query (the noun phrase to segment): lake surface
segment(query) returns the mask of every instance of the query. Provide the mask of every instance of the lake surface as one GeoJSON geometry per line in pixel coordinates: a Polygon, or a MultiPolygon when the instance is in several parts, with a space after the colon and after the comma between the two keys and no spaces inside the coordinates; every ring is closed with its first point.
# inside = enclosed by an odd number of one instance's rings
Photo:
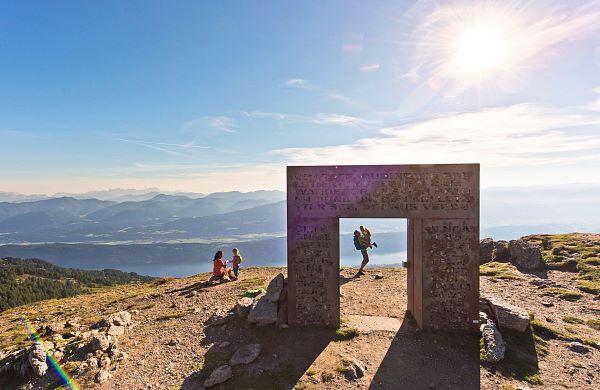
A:
{"type": "MultiPolygon", "coordinates": [[[[181,277],[212,271],[212,261],[193,263],[165,264],[150,264],[124,265],[119,267],[120,270],[128,272],[135,272],[141,275],[147,275],[159,277],[164,277],[168,276],[181,277]]],[[[407,252],[403,251],[388,253],[377,252],[376,249],[370,251],[370,265],[379,265],[398,264],[406,260],[407,252]]],[[[351,256],[346,256],[341,259],[341,266],[350,267],[359,267],[362,260],[362,256],[358,250],[351,256]]],[[[284,261],[276,261],[269,263],[259,265],[262,266],[286,267],[287,263],[284,261]]],[[[245,265],[251,267],[257,265],[252,263],[249,258],[245,265]]]]}

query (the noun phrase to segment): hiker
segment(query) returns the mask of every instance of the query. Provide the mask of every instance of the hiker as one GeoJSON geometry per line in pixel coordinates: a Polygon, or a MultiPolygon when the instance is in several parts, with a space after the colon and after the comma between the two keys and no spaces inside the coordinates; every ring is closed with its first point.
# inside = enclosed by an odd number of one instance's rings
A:
{"type": "Polygon", "coordinates": [[[223,262],[222,257],[223,259],[223,252],[220,250],[215,253],[213,261],[213,275],[219,277],[222,282],[224,280],[226,273],[230,280],[236,280],[235,276],[232,274],[232,270],[226,267],[226,262],[223,262]]]}
{"type": "Polygon", "coordinates": [[[361,225],[359,228],[361,233],[364,237],[367,244],[372,250],[373,247],[377,248],[378,246],[376,242],[371,243],[371,233],[367,227],[361,225]]]}
{"type": "Polygon", "coordinates": [[[233,248],[232,253],[233,255],[231,261],[235,277],[238,278],[239,269],[239,265],[242,263],[243,259],[238,248],[233,248]]]}
{"type": "Polygon", "coordinates": [[[357,275],[365,275],[364,268],[369,261],[368,251],[369,245],[365,237],[360,231],[356,230],[354,232],[354,243],[356,250],[360,250],[363,258],[361,265],[357,275]]]}

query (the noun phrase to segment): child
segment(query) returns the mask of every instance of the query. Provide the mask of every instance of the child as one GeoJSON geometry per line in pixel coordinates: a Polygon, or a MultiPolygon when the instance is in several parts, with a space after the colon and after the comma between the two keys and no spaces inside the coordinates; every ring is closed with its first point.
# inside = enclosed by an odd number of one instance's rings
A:
{"type": "Polygon", "coordinates": [[[233,256],[231,261],[233,266],[233,271],[236,278],[238,277],[239,270],[239,266],[243,260],[242,256],[241,256],[238,248],[233,248],[232,252],[233,256]]]}
{"type": "Polygon", "coordinates": [[[364,237],[366,242],[367,242],[368,247],[372,249],[373,246],[377,248],[378,246],[376,242],[371,243],[371,232],[365,227],[361,225],[360,227],[360,231],[364,237]]]}

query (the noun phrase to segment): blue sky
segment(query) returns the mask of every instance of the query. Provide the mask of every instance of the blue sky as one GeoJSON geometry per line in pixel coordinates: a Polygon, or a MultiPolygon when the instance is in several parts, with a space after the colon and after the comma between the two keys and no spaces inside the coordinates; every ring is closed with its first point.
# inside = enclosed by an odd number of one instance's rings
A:
{"type": "Polygon", "coordinates": [[[600,182],[600,1],[545,1],[466,1],[434,2],[383,1],[279,2],[274,1],[164,2],[3,1],[0,5],[0,190],[28,193],[82,192],[97,189],[158,187],[164,190],[211,192],[224,190],[285,189],[285,165],[428,163],[482,162],[482,186],[514,186],[600,182]]]}

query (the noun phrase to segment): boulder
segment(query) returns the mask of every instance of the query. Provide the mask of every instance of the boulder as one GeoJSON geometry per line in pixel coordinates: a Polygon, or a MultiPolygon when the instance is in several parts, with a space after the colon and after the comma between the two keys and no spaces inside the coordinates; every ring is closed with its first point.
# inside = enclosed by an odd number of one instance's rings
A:
{"type": "Polygon", "coordinates": [[[267,288],[266,298],[269,302],[274,303],[278,302],[285,283],[285,279],[283,274],[279,273],[276,277],[272,279],[267,288]]]}
{"type": "Polygon", "coordinates": [[[126,311],[122,311],[111,315],[108,319],[109,324],[110,324],[118,326],[130,326],[132,323],[132,318],[130,313],[126,311]]]}
{"type": "Polygon", "coordinates": [[[522,240],[512,240],[509,242],[510,260],[517,268],[528,271],[537,270],[541,269],[543,267],[543,263],[540,248],[535,245],[522,240]]]}
{"type": "Polygon", "coordinates": [[[492,238],[485,238],[480,241],[480,264],[483,264],[492,261],[492,256],[494,248],[494,242],[492,238]]]}
{"type": "Polygon", "coordinates": [[[109,372],[105,370],[101,370],[96,374],[95,381],[97,383],[103,383],[110,379],[112,376],[109,372]]]}
{"type": "Polygon", "coordinates": [[[286,283],[280,297],[278,304],[277,320],[276,325],[281,327],[282,325],[286,325],[288,320],[288,316],[287,287],[287,283],[286,283]]]}
{"type": "Polygon", "coordinates": [[[102,334],[96,334],[98,335],[94,335],[90,343],[91,349],[94,351],[106,351],[110,346],[110,342],[108,338],[104,335],[102,334]]]}
{"type": "Polygon", "coordinates": [[[261,352],[261,348],[260,344],[249,344],[243,346],[237,350],[231,358],[229,362],[230,366],[233,366],[243,364],[248,364],[252,362],[259,356],[261,352]]]}
{"type": "Polygon", "coordinates": [[[222,365],[214,370],[206,380],[205,380],[203,385],[208,388],[223,383],[232,378],[233,375],[231,367],[228,365],[222,365]]]}
{"type": "Polygon", "coordinates": [[[244,297],[239,300],[238,301],[236,305],[236,312],[238,316],[238,317],[243,318],[247,317],[251,309],[252,305],[255,301],[251,298],[247,297],[244,297]]]}
{"type": "Polygon", "coordinates": [[[48,368],[46,361],[46,354],[44,350],[40,344],[36,343],[29,349],[28,354],[28,360],[33,372],[37,376],[43,376],[47,372],[48,368]]]}
{"type": "Polygon", "coordinates": [[[574,352],[582,354],[586,354],[586,353],[590,352],[590,348],[583,344],[578,342],[571,342],[569,345],[569,349],[574,352]]]}
{"type": "Polygon", "coordinates": [[[494,242],[494,251],[492,256],[492,260],[494,261],[501,262],[506,262],[510,261],[510,255],[509,244],[508,242],[503,240],[499,240],[494,242]]]}
{"type": "Polygon", "coordinates": [[[529,316],[527,311],[511,304],[498,297],[487,297],[485,298],[495,318],[497,323],[500,328],[506,328],[516,330],[520,332],[525,332],[529,324],[529,316]]]}
{"type": "Polygon", "coordinates": [[[111,336],[119,336],[124,334],[125,332],[125,327],[123,326],[111,325],[109,329],[108,330],[107,334],[111,336]]]}
{"type": "Polygon", "coordinates": [[[504,358],[505,351],[505,347],[502,336],[493,321],[489,320],[481,325],[481,330],[482,336],[484,340],[485,346],[485,359],[487,362],[496,363],[504,358]]]}
{"type": "Polygon", "coordinates": [[[248,321],[260,325],[268,325],[276,323],[278,318],[277,308],[278,308],[277,302],[272,302],[268,300],[266,293],[263,293],[256,297],[248,315],[248,321]]]}

